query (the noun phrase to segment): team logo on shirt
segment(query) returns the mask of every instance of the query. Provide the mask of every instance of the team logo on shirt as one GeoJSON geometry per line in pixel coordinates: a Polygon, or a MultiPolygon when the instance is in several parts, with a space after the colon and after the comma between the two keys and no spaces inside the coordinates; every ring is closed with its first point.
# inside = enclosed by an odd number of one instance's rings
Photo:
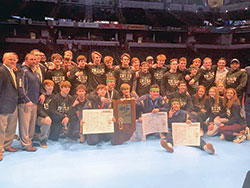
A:
{"type": "Polygon", "coordinates": [[[103,67],[93,67],[95,68],[91,68],[91,72],[95,75],[102,75],[106,72],[105,71],[103,67]]]}
{"type": "Polygon", "coordinates": [[[49,105],[52,99],[51,98],[45,101],[43,106],[45,110],[49,110],[49,105]]]}
{"type": "Polygon", "coordinates": [[[199,86],[199,82],[196,82],[192,85],[188,85],[192,88],[195,89],[199,86]]]}
{"type": "Polygon", "coordinates": [[[59,106],[58,107],[57,111],[64,114],[68,112],[69,111],[69,107],[65,104],[67,103],[63,103],[59,106]]]}
{"type": "Polygon", "coordinates": [[[87,78],[89,78],[85,75],[81,75],[83,76],[79,76],[75,79],[77,80],[81,83],[85,84],[87,82],[87,78]]]}
{"type": "Polygon", "coordinates": [[[238,77],[233,76],[229,76],[225,79],[227,80],[227,84],[230,84],[228,85],[233,84],[236,82],[237,78],[238,77]]]}
{"type": "Polygon", "coordinates": [[[221,111],[221,107],[220,106],[216,107],[217,106],[212,106],[211,109],[212,113],[215,113],[213,114],[218,113],[221,111]]]}
{"type": "Polygon", "coordinates": [[[56,76],[52,76],[52,81],[56,84],[60,83],[60,82],[65,80],[65,76],[59,75],[54,75],[56,76]]]}
{"type": "Polygon", "coordinates": [[[132,78],[132,73],[130,72],[125,71],[121,71],[120,75],[120,79],[123,81],[130,81],[132,78]]]}
{"type": "Polygon", "coordinates": [[[145,87],[151,85],[151,79],[150,79],[147,77],[143,77],[139,79],[139,82],[141,86],[145,87]]]}
{"type": "Polygon", "coordinates": [[[168,78],[168,83],[171,87],[176,88],[178,86],[179,80],[175,78],[170,78],[169,80],[168,78]]]}
{"type": "Polygon", "coordinates": [[[113,76],[114,76],[114,71],[110,71],[106,73],[106,77],[113,76]]]}
{"type": "Polygon", "coordinates": [[[205,74],[204,73],[204,78],[208,81],[212,80],[214,78],[215,74],[214,72],[209,72],[205,74]]]}
{"type": "Polygon", "coordinates": [[[154,77],[158,80],[161,80],[163,78],[164,74],[164,72],[162,71],[158,71],[154,73],[154,77]]]}
{"type": "Polygon", "coordinates": [[[180,99],[180,103],[181,107],[183,107],[187,105],[187,101],[182,99],[180,99]]]}

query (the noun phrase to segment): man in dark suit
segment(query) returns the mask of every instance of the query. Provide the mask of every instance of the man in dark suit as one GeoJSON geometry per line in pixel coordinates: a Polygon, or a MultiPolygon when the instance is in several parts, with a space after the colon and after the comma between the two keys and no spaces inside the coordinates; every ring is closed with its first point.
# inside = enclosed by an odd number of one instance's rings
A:
{"type": "Polygon", "coordinates": [[[3,56],[3,64],[0,68],[0,107],[1,105],[0,112],[0,161],[2,160],[2,156],[4,152],[4,151],[15,152],[18,150],[14,148],[11,145],[15,135],[17,122],[17,108],[18,96],[17,87],[16,76],[13,70],[16,66],[18,59],[17,55],[12,52],[8,52],[10,53],[5,53],[3,56]]]}

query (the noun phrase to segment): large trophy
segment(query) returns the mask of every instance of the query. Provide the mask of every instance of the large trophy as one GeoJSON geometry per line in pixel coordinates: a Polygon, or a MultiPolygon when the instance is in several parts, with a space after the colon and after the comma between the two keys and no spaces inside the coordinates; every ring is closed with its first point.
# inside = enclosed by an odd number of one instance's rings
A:
{"type": "Polygon", "coordinates": [[[114,100],[113,103],[114,117],[116,118],[116,122],[114,125],[114,133],[111,142],[112,145],[119,145],[127,141],[131,138],[133,134],[136,129],[136,113],[135,100],[114,100]]]}

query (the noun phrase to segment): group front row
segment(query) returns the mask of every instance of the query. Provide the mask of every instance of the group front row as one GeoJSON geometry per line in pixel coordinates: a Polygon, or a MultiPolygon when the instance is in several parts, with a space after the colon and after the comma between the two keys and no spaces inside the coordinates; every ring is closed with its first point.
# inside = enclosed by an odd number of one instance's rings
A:
{"type": "MultiPolygon", "coordinates": [[[[0,110],[4,111],[10,115],[0,114],[0,124],[5,125],[4,130],[1,126],[0,134],[0,157],[1,161],[4,151],[14,152],[18,150],[11,146],[15,133],[15,129],[17,121],[17,112],[18,114],[20,140],[24,150],[29,151],[36,151],[36,148],[32,146],[32,141],[39,137],[40,145],[43,148],[48,147],[47,140],[58,141],[59,138],[67,138],[71,140],[83,142],[86,140],[88,145],[95,145],[102,141],[110,141],[113,134],[94,134],[82,135],[82,126],[84,126],[84,120],[82,120],[82,110],[87,109],[105,109],[112,108],[112,100],[117,99],[124,100],[128,100],[132,99],[136,100],[136,117],[140,122],[142,113],[147,113],[168,112],[168,125],[169,131],[161,141],[161,145],[169,152],[173,152],[172,127],[172,122],[184,122],[188,123],[195,122],[200,122],[201,128],[201,137],[206,133],[209,136],[213,136],[220,135],[220,138],[237,143],[240,143],[245,140],[250,140],[250,131],[242,114],[241,105],[238,99],[235,89],[230,88],[225,91],[224,97],[221,97],[216,87],[211,87],[208,92],[208,96],[206,96],[206,88],[203,86],[199,86],[195,95],[191,97],[187,91],[186,82],[179,81],[177,92],[165,100],[160,94],[160,88],[157,84],[151,85],[149,93],[138,98],[130,92],[130,85],[125,83],[121,85],[120,92],[114,89],[116,80],[113,76],[109,76],[106,81],[107,85],[99,84],[94,91],[86,95],[86,87],[81,84],[77,86],[75,96],[69,95],[71,84],[68,80],[60,82],[60,92],[53,96],[54,82],[46,79],[43,83],[45,91],[44,95],[40,97],[41,102],[36,104],[30,101],[34,100],[19,102],[18,108],[12,112],[3,105],[0,110]],[[8,124],[12,125],[11,131],[6,130],[8,124]]],[[[200,146],[199,148],[213,155],[215,151],[211,143],[207,143],[201,138],[200,146]]],[[[23,93],[19,91],[21,99],[27,99],[27,95],[30,97],[39,98],[39,97],[32,93],[27,94],[22,87],[23,82],[19,82],[19,87],[23,89],[23,93]]],[[[9,99],[14,94],[11,92],[5,95],[7,104],[9,99]]],[[[30,87],[38,87],[39,83],[34,82],[29,84],[30,87]]],[[[25,74],[30,74],[27,70],[25,74]]],[[[2,80],[7,82],[11,80],[2,80]]]]}

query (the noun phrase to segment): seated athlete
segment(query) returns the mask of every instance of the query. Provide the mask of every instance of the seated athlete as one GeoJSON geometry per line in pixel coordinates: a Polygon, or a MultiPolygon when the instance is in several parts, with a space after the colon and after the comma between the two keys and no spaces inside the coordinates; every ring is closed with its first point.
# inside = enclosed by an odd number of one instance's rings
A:
{"type": "MultiPolygon", "coordinates": [[[[162,138],[161,142],[161,146],[167,150],[168,152],[173,153],[174,151],[173,147],[172,130],[172,123],[179,122],[185,122],[188,124],[192,123],[191,122],[189,119],[188,115],[181,110],[181,105],[179,99],[172,99],[171,103],[171,107],[168,113],[168,124],[169,132],[168,132],[166,137],[166,141],[162,138]]],[[[206,143],[201,137],[200,140],[200,144],[199,148],[202,150],[206,151],[209,154],[213,155],[215,152],[214,148],[213,148],[212,144],[208,143],[206,145],[206,143]]]]}

